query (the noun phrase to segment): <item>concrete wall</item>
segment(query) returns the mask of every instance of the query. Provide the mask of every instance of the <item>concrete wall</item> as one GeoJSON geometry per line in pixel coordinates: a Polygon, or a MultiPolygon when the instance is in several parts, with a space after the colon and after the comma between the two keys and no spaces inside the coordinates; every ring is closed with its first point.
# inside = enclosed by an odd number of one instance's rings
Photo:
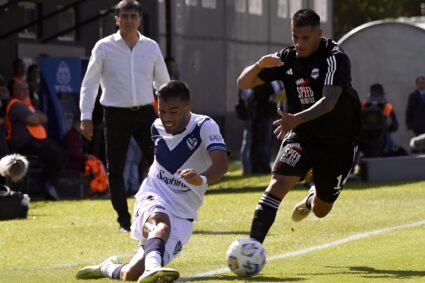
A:
{"type": "Polygon", "coordinates": [[[412,132],[407,130],[405,123],[405,110],[407,105],[408,95],[416,89],[415,78],[420,75],[425,75],[425,66],[424,62],[425,58],[425,20],[422,22],[418,22],[406,20],[401,21],[379,21],[373,22],[360,26],[341,38],[340,43],[342,47],[351,59],[352,67],[353,86],[357,89],[362,99],[368,98],[369,86],[374,83],[381,83],[384,87],[387,96],[387,100],[393,104],[400,126],[399,130],[394,135],[396,141],[406,149],[408,149],[408,141],[413,136],[412,132]]]}

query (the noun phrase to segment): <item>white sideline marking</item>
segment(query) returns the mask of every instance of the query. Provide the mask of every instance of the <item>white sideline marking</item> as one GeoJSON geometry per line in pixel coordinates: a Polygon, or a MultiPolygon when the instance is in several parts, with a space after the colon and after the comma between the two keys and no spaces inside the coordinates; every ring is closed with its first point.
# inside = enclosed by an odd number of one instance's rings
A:
{"type": "MultiPolygon", "coordinates": [[[[345,243],[364,238],[366,238],[373,235],[377,235],[397,230],[425,225],[425,220],[414,222],[409,224],[405,224],[397,226],[388,227],[356,234],[329,243],[311,247],[300,250],[297,250],[273,256],[267,258],[267,262],[277,260],[309,253],[337,246],[345,243]]],[[[181,278],[178,282],[192,281],[192,279],[212,276],[228,272],[230,271],[227,267],[214,270],[193,275],[189,277],[185,278],[181,278]]]]}
{"type": "MultiPolygon", "coordinates": [[[[52,265],[52,268],[65,268],[77,266],[81,264],[82,263],[73,262],[71,263],[61,263],[52,265]]],[[[120,258],[126,257],[130,257],[134,255],[134,253],[127,253],[118,255],[116,255],[120,258]]],[[[94,265],[97,263],[92,264],[94,265]]]]}

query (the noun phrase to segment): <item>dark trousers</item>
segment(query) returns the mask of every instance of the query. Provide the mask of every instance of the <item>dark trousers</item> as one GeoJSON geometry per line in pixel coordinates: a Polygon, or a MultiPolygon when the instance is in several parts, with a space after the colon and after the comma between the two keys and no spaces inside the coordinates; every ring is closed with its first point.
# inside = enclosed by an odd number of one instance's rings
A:
{"type": "Polygon", "coordinates": [[[273,134],[273,117],[256,117],[252,122],[252,144],[251,155],[252,173],[256,173],[269,174],[271,170],[270,167],[271,157],[271,153],[273,134]]]}
{"type": "Polygon", "coordinates": [[[65,165],[66,159],[65,153],[60,146],[51,139],[47,138],[42,140],[34,139],[15,149],[17,153],[24,155],[33,155],[39,157],[43,162],[43,172],[39,178],[41,182],[49,182],[56,185],[59,177],[62,170],[65,165]]]}
{"type": "Polygon", "coordinates": [[[104,107],[104,115],[107,165],[110,192],[112,204],[118,215],[117,221],[125,228],[130,228],[131,217],[128,211],[127,197],[124,182],[123,175],[130,138],[132,135],[141,149],[144,159],[150,165],[153,161],[153,143],[151,137],[151,126],[156,118],[156,113],[151,105],[146,105],[137,109],[131,108],[104,107]]]}

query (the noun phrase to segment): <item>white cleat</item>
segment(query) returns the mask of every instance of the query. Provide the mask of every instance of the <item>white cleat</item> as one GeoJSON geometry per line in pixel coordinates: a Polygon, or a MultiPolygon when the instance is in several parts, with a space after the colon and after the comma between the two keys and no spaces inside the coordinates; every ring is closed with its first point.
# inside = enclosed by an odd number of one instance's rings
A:
{"type": "Polygon", "coordinates": [[[294,207],[291,217],[294,222],[298,222],[302,220],[308,216],[310,214],[311,210],[312,209],[307,208],[306,203],[307,199],[312,195],[315,193],[315,186],[312,186],[309,190],[307,196],[294,207]]]}
{"type": "Polygon", "coordinates": [[[77,272],[75,277],[78,279],[96,279],[105,277],[101,269],[105,269],[102,267],[105,267],[110,264],[121,264],[120,259],[116,256],[112,256],[107,259],[98,265],[88,266],[85,267],[81,269],[77,272]]]}
{"type": "Polygon", "coordinates": [[[138,283],[170,283],[175,281],[180,276],[178,271],[174,269],[161,267],[154,269],[150,270],[146,270],[139,278],[137,282],[138,283]]]}

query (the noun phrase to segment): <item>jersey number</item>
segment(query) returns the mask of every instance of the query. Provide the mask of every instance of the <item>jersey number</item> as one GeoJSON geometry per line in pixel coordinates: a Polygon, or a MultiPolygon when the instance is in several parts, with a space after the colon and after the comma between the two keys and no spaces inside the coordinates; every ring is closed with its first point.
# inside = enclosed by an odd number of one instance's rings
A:
{"type": "Polygon", "coordinates": [[[342,174],[340,175],[336,178],[337,180],[337,186],[335,187],[334,188],[335,191],[337,191],[336,194],[339,194],[341,190],[343,185],[345,185],[345,182],[346,184],[348,177],[348,173],[345,179],[341,179],[343,178],[342,174]]]}

